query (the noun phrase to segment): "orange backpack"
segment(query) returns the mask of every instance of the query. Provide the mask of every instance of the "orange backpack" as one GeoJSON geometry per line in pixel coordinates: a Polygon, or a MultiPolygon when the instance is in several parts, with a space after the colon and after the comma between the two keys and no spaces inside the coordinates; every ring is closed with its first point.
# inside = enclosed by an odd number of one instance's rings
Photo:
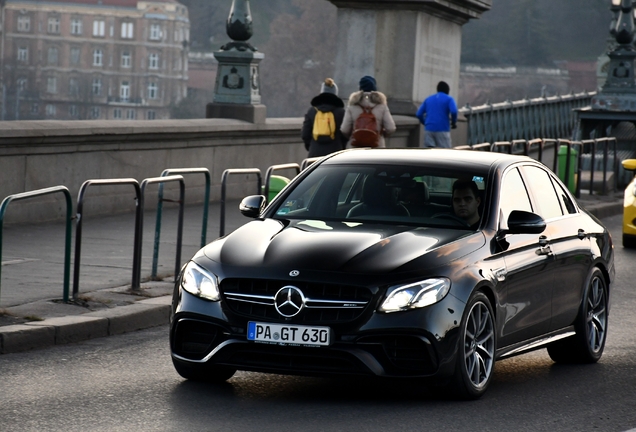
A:
{"type": "Polygon", "coordinates": [[[355,122],[354,125],[351,142],[352,147],[377,147],[379,144],[379,135],[378,131],[377,120],[371,108],[361,107],[363,111],[358,117],[355,122]]]}

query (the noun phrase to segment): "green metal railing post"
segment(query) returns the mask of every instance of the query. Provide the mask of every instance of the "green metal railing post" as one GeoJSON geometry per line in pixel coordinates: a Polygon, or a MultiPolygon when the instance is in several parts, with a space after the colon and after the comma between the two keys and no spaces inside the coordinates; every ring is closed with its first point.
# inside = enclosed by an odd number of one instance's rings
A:
{"type": "Polygon", "coordinates": [[[66,201],[66,230],[64,268],[63,293],[63,301],[68,303],[69,295],[70,271],[71,239],[71,228],[72,200],[69,190],[64,186],[56,186],[17,194],[7,196],[0,205],[0,283],[1,281],[2,238],[4,217],[6,210],[9,204],[14,201],[60,192],[64,193],[66,201]]]}
{"type": "Polygon", "coordinates": [[[175,261],[175,280],[178,276],[180,266],[182,241],[185,188],[184,179],[180,174],[170,176],[147,178],[142,181],[140,185],[141,192],[138,205],[140,209],[139,216],[136,222],[134,245],[133,264],[133,276],[131,289],[134,291],[140,289],[141,277],[141,263],[142,249],[143,227],[143,216],[145,197],[145,189],[148,184],[171,182],[178,181],[180,189],[179,207],[175,261]]]}
{"type": "MultiPolygon", "coordinates": [[[[175,174],[185,174],[204,173],[206,183],[205,190],[200,248],[204,247],[206,243],[210,193],[210,187],[211,183],[209,170],[206,168],[180,168],[176,169],[166,169],[161,173],[160,177],[164,177],[175,174]]],[[[163,188],[165,183],[160,183],[158,189],[158,198],[156,218],[152,265],[151,276],[153,280],[157,278],[158,259],[160,243],[160,235],[162,220],[163,188]]]]}

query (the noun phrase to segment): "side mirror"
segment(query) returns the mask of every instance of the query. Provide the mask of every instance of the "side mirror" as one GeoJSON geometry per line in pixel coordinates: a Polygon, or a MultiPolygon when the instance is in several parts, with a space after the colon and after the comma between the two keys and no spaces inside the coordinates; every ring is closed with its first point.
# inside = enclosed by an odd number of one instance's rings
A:
{"type": "Polygon", "coordinates": [[[239,209],[242,214],[247,217],[253,218],[257,218],[264,209],[267,203],[265,196],[261,195],[253,195],[244,198],[239,205],[239,209]]]}
{"type": "Polygon", "coordinates": [[[534,213],[523,211],[515,210],[510,213],[507,223],[509,228],[505,233],[518,234],[538,234],[543,232],[546,227],[546,223],[542,217],[534,213]]]}

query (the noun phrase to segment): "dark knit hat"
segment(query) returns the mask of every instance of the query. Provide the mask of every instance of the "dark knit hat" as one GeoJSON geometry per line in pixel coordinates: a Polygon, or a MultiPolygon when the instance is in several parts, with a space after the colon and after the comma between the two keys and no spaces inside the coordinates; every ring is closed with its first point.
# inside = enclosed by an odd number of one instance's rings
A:
{"type": "Polygon", "coordinates": [[[338,94],[338,88],[336,84],[332,78],[326,78],[324,82],[322,83],[321,88],[321,93],[329,93],[333,94],[337,96],[338,94]]]}
{"type": "Polygon", "coordinates": [[[440,81],[437,86],[437,92],[441,92],[449,95],[450,89],[449,85],[445,82],[444,81],[440,81]]]}
{"type": "Polygon", "coordinates": [[[376,80],[371,76],[365,76],[360,79],[359,85],[359,89],[365,92],[377,91],[376,80]]]}

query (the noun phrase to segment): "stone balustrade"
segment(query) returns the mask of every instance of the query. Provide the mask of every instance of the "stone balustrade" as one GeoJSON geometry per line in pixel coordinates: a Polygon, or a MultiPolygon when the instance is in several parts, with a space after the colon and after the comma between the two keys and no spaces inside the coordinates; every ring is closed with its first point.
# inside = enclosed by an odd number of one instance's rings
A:
{"type": "MultiPolygon", "coordinates": [[[[223,170],[230,168],[260,168],[264,175],[270,165],[288,163],[301,163],[307,153],[300,138],[302,118],[270,118],[263,124],[253,124],[233,119],[206,119],[139,121],[25,121],[0,122],[0,201],[9,195],[59,185],[67,186],[75,198],[83,182],[90,179],[134,178],[141,182],[145,178],[159,176],[165,168],[208,168],[211,176],[211,201],[219,200],[221,193],[220,183],[223,170]]],[[[64,219],[65,205],[62,197],[50,195],[39,199],[16,202],[6,213],[5,224],[64,219]]],[[[133,189],[123,186],[107,186],[91,189],[85,199],[84,214],[106,214],[133,211],[135,205],[133,189]]],[[[418,146],[421,125],[414,117],[394,116],[399,130],[386,142],[389,147],[418,146]]],[[[254,178],[239,175],[230,177],[227,188],[227,199],[238,199],[256,192],[254,178]]],[[[184,176],[186,185],[186,204],[201,203],[204,198],[205,180],[203,176],[184,176]]],[[[149,207],[156,207],[156,199],[150,197],[145,201],[149,207]]],[[[172,185],[166,185],[165,197],[168,198],[172,185]]],[[[281,175],[294,175],[281,171],[281,175]]],[[[156,190],[157,185],[147,191],[156,190]]]]}

